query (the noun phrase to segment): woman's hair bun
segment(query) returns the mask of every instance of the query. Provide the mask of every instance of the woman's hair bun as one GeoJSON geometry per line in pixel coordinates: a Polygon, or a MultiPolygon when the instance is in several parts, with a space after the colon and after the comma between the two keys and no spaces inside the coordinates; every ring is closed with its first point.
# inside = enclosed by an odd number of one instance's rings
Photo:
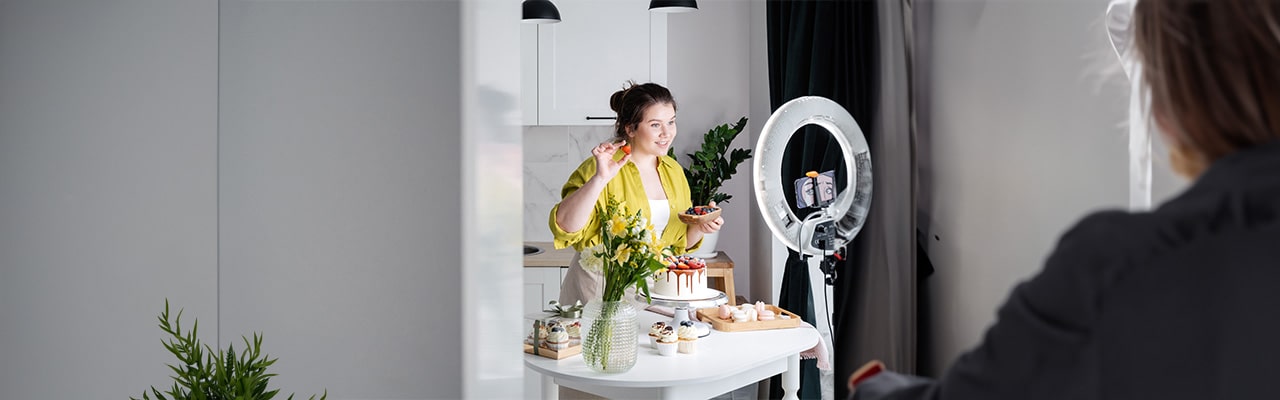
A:
{"type": "Polygon", "coordinates": [[[615,113],[620,111],[622,103],[622,99],[627,91],[627,89],[623,89],[616,92],[611,95],[609,103],[611,110],[615,112],[615,113]]]}
{"type": "Polygon", "coordinates": [[[637,85],[634,81],[627,81],[623,89],[620,90],[611,95],[609,103],[612,111],[617,112],[621,111],[623,104],[624,95],[637,85]]]}

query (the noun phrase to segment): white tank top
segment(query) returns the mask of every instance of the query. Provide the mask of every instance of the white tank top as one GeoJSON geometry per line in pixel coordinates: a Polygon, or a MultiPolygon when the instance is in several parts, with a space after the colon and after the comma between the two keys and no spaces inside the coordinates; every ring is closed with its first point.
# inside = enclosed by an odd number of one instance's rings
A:
{"type": "Polygon", "coordinates": [[[649,199],[650,213],[650,222],[654,227],[654,232],[657,236],[661,237],[670,217],[671,212],[668,200],[657,200],[649,199]]]}

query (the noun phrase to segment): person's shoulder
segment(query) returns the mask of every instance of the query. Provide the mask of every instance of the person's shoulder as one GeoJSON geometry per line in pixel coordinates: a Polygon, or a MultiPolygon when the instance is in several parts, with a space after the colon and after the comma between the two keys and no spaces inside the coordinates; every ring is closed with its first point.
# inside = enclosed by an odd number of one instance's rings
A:
{"type": "Polygon", "coordinates": [[[683,166],[674,158],[668,155],[663,155],[659,157],[659,162],[662,167],[668,169],[672,169],[679,170],[683,172],[683,166]]]}
{"type": "Polygon", "coordinates": [[[1119,210],[1104,210],[1091,213],[1081,219],[1064,233],[1059,242],[1059,247],[1086,248],[1098,253],[1123,253],[1131,251],[1141,251],[1155,222],[1151,213],[1138,213],[1119,210]]]}
{"type": "Polygon", "coordinates": [[[590,176],[594,174],[597,166],[594,157],[588,157],[583,160],[574,171],[585,175],[590,176]]]}
{"type": "Polygon", "coordinates": [[[1146,264],[1142,261],[1159,251],[1154,231],[1159,219],[1150,213],[1115,210],[1106,210],[1091,213],[1080,220],[1065,232],[1060,238],[1045,266],[1046,272],[1055,270],[1070,271],[1070,275],[1083,274],[1099,276],[1105,287],[1132,268],[1146,264]]]}
{"type": "Polygon", "coordinates": [[[1108,239],[1130,235],[1142,230],[1150,225],[1150,214],[1144,213],[1136,213],[1120,210],[1111,209],[1092,212],[1079,220],[1073,227],[1069,229],[1064,237],[1074,237],[1108,239]]]}

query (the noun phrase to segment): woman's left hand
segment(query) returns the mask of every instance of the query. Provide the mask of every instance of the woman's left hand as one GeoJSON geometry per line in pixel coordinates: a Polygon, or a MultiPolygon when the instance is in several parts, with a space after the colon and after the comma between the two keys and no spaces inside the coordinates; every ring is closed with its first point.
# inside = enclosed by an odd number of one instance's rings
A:
{"type": "Polygon", "coordinates": [[[718,217],[713,220],[699,226],[699,228],[703,233],[708,234],[713,233],[719,231],[724,221],[722,217],[718,217]]]}
{"type": "MultiPolygon", "coordinates": [[[[724,218],[717,216],[716,218],[706,223],[699,225],[698,227],[703,234],[708,234],[716,232],[720,230],[724,222],[724,218]]],[[[712,200],[708,205],[711,207],[716,207],[716,203],[712,200]]]]}

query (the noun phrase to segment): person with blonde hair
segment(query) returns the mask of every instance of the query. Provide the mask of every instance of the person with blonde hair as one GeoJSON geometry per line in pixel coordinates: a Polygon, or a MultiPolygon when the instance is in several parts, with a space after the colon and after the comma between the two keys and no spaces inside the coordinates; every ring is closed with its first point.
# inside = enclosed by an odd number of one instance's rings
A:
{"type": "Polygon", "coordinates": [[[1133,5],[1130,33],[1158,139],[1166,142],[1175,171],[1194,182],[1185,192],[1147,212],[1104,211],[1087,216],[1064,234],[1038,274],[1015,287],[978,346],[962,355],[936,380],[894,373],[873,360],[848,379],[853,399],[1244,399],[1277,398],[1272,379],[1280,375],[1280,318],[1272,315],[1280,306],[1280,159],[1280,0],[1139,0],[1133,5]]]}

